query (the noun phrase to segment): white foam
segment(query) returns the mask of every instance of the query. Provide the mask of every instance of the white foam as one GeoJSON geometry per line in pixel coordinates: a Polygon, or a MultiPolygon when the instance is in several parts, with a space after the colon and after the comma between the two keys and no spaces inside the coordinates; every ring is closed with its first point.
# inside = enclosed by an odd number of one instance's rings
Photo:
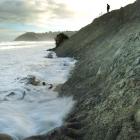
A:
{"type": "Polygon", "coordinates": [[[53,59],[45,58],[48,52],[47,53],[46,49],[55,47],[52,42],[10,42],[6,43],[0,43],[0,84],[0,133],[5,133],[10,135],[16,140],[35,135],[46,133],[50,130],[63,124],[63,119],[66,115],[71,109],[74,103],[71,97],[58,98],[58,93],[54,92],[52,89],[48,89],[48,85],[44,86],[41,83],[37,86],[29,85],[28,86],[24,80],[20,80],[30,75],[34,75],[37,79],[46,83],[56,85],[64,83],[68,79],[70,70],[72,70],[76,61],[71,58],[62,58],[54,57],[53,59]],[[6,49],[1,49],[2,48],[8,48],[6,49]],[[11,47],[14,46],[14,49],[11,47]]]}

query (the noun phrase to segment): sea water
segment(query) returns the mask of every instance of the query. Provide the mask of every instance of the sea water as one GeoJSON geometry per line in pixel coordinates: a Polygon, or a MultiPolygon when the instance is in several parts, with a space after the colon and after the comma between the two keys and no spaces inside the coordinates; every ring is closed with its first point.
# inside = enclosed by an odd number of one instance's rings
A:
{"type": "Polygon", "coordinates": [[[60,58],[55,55],[55,53],[51,52],[52,58],[46,58],[50,52],[45,50],[54,47],[54,42],[1,42],[0,45],[0,133],[4,133],[10,135],[16,140],[20,140],[30,136],[44,134],[54,128],[62,125],[64,117],[69,113],[74,104],[72,97],[64,97],[62,98],[58,97],[58,93],[54,90],[55,86],[62,84],[67,81],[68,77],[70,76],[70,72],[73,68],[76,61],[71,58],[60,58]],[[27,82],[28,77],[35,77],[38,82],[38,85],[33,85],[27,82]],[[54,88],[48,88],[52,84],[54,88]],[[45,85],[41,84],[45,81],[45,85]]]}

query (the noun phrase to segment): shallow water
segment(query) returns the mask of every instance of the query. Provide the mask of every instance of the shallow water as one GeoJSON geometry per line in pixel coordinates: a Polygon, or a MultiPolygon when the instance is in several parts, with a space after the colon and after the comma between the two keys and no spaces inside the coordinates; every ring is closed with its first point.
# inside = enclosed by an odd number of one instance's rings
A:
{"type": "Polygon", "coordinates": [[[8,43],[2,42],[4,43],[0,43],[0,133],[5,133],[10,135],[16,140],[35,135],[43,134],[56,127],[60,126],[63,122],[63,118],[68,114],[72,107],[75,102],[69,97],[58,98],[58,93],[53,91],[53,89],[49,89],[49,84],[53,84],[55,88],[55,86],[63,83],[68,79],[70,71],[74,68],[75,60],[71,58],[57,58],[53,53],[53,59],[45,58],[49,52],[45,50],[54,47],[54,42],[6,42],[8,43]],[[26,79],[30,76],[29,75],[35,76],[38,81],[40,81],[39,85],[35,86],[27,83],[26,79]],[[41,82],[45,82],[46,84],[44,87],[41,82]]]}

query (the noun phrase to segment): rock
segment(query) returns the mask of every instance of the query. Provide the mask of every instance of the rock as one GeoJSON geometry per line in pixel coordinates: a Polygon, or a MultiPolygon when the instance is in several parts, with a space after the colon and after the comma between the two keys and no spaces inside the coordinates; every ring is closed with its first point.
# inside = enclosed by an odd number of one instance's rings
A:
{"type": "Polygon", "coordinates": [[[60,84],[56,86],[53,91],[60,92],[62,87],[62,84],[60,84]]]}
{"type": "Polygon", "coordinates": [[[47,56],[47,58],[53,58],[53,54],[50,52],[47,56]]]}
{"type": "Polygon", "coordinates": [[[81,134],[77,129],[69,128],[65,126],[61,126],[61,127],[56,128],[48,133],[49,134],[38,136],[34,136],[24,139],[25,140],[74,140],[76,139],[79,140],[76,138],[80,137],[80,139],[82,135],[81,134]]]}
{"type": "Polygon", "coordinates": [[[51,59],[56,57],[56,54],[52,51],[51,50],[45,58],[51,58],[51,59]]]}
{"type": "Polygon", "coordinates": [[[51,84],[47,84],[49,85],[48,89],[52,89],[53,87],[53,85],[51,84]]]}
{"type": "Polygon", "coordinates": [[[46,82],[42,82],[42,85],[45,86],[46,84],[46,82]]]}
{"type": "Polygon", "coordinates": [[[13,140],[12,137],[6,134],[0,134],[0,140],[13,140]]]}
{"type": "Polygon", "coordinates": [[[30,84],[36,86],[40,84],[40,81],[35,79],[37,78],[36,77],[32,75],[30,75],[25,79],[27,80],[27,84],[30,84]]]}
{"type": "Polygon", "coordinates": [[[56,48],[60,46],[62,43],[68,39],[69,39],[69,37],[63,33],[61,33],[57,35],[55,39],[56,47],[56,48]]]}
{"type": "Polygon", "coordinates": [[[78,122],[75,122],[71,123],[69,122],[65,124],[67,128],[77,129],[81,129],[82,128],[82,124],[78,122]]]}

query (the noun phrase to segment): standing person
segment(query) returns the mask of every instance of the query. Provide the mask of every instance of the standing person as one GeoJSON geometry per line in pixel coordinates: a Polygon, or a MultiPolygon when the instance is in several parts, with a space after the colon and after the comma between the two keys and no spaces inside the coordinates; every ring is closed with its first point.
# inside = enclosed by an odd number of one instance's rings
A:
{"type": "Polygon", "coordinates": [[[110,5],[108,4],[107,4],[107,11],[108,13],[110,9],[110,5]]]}

